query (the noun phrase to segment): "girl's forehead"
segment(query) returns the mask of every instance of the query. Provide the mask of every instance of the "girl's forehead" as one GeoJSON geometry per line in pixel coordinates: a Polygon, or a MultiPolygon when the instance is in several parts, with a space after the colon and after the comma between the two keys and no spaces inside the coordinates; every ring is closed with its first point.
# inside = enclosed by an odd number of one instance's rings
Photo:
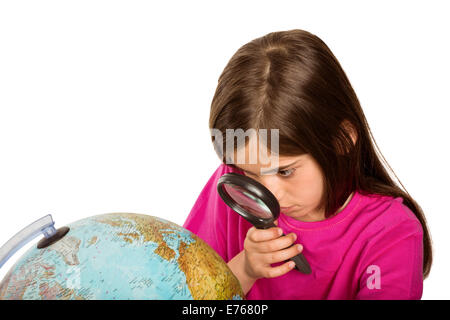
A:
{"type": "Polygon", "coordinates": [[[242,164],[255,164],[259,163],[263,164],[271,161],[271,159],[273,163],[274,158],[278,158],[278,162],[291,162],[289,161],[305,158],[308,154],[292,155],[283,155],[273,151],[262,143],[248,143],[243,146],[235,148],[228,153],[228,158],[233,159],[233,161],[238,162],[239,159],[242,164]]]}

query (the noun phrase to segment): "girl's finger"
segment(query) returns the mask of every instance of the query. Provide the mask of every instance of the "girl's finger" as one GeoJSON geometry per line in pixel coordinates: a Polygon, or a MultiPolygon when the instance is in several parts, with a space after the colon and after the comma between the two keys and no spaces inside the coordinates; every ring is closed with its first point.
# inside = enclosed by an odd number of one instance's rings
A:
{"type": "Polygon", "coordinates": [[[293,245],[293,246],[286,249],[275,252],[270,253],[266,253],[264,259],[265,263],[271,264],[284,261],[289,259],[295,256],[300,253],[303,249],[302,245],[298,244],[293,245]]]}
{"type": "Polygon", "coordinates": [[[253,227],[252,227],[249,231],[247,235],[251,241],[255,242],[259,242],[266,241],[278,238],[282,235],[282,229],[273,227],[268,229],[257,229],[253,227]]]}
{"type": "Polygon", "coordinates": [[[287,261],[287,262],[279,266],[274,267],[270,267],[266,269],[263,273],[265,278],[272,278],[281,276],[290,271],[295,267],[295,263],[292,261],[287,261]]]}
{"type": "Polygon", "coordinates": [[[289,247],[296,241],[297,237],[295,233],[292,233],[287,235],[279,237],[279,238],[267,241],[264,243],[259,243],[258,246],[258,251],[261,253],[267,253],[279,251],[281,250],[289,247]]]}

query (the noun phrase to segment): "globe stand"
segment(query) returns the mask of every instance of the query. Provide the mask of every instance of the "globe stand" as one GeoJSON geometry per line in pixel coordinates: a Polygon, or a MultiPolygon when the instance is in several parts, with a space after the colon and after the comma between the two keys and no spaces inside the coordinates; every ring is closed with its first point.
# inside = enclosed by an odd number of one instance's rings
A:
{"type": "Polygon", "coordinates": [[[54,227],[54,222],[50,214],[35,221],[17,233],[2,246],[0,248],[0,266],[1,268],[11,256],[24,245],[39,235],[43,234],[46,239],[42,239],[40,243],[41,249],[55,242],[63,237],[69,231],[69,227],[63,227],[57,230],[54,227]]]}
{"type": "Polygon", "coordinates": [[[70,228],[65,226],[58,229],[57,229],[55,234],[48,238],[45,237],[40,240],[37,245],[37,248],[40,249],[46,248],[48,246],[58,241],[62,238],[69,232],[70,228]]]}

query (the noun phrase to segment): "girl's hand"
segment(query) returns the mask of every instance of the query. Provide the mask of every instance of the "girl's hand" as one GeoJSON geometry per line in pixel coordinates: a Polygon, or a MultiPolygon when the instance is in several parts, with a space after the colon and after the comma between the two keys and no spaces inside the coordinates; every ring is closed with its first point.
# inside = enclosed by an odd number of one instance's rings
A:
{"type": "Polygon", "coordinates": [[[296,238],[295,232],[281,237],[283,232],[280,228],[274,227],[267,229],[257,229],[253,226],[248,230],[244,244],[244,270],[248,277],[255,279],[264,278],[272,278],[280,276],[288,272],[294,268],[295,263],[291,261],[287,261],[282,265],[275,267],[271,267],[271,264],[287,260],[295,256],[303,250],[303,247],[299,244],[289,247],[295,242],[296,238]]]}

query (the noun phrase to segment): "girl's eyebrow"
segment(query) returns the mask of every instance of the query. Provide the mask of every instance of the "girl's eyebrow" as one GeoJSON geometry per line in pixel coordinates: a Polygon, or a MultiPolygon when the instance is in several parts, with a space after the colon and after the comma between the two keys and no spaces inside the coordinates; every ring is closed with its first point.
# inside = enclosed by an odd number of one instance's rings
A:
{"type": "MultiPolygon", "coordinates": [[[[270,169],[266,171],[262,172],[262,174],[269,174],[273,172],[277,172],[285,169],[293,165],[299,161],[301,160],[299,159],[290,164],[278,167],[279,168],[274,169],[270,169]]],[[[251,172],[236,166],[237,165],[234,165],[236,168],[242,171],[250,174],[255,175],[255,174],[251,172]]]]}

